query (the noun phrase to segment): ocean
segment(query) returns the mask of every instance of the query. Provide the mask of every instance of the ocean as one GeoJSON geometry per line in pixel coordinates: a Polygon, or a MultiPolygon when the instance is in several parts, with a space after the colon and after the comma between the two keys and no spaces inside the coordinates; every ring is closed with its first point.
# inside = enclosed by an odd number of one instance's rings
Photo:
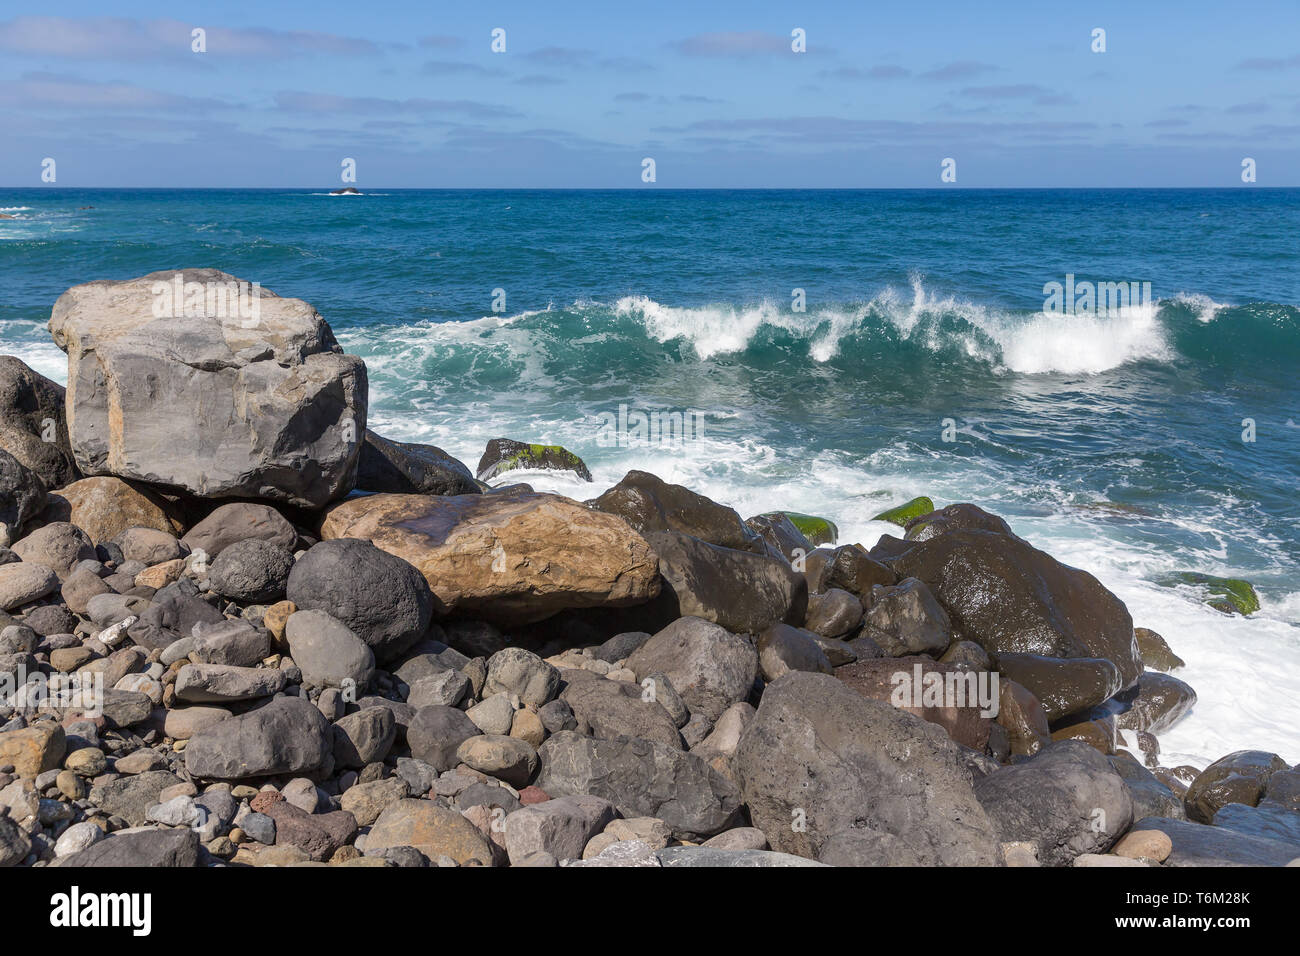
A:
{"type": "Polygon", "coordinates": [[[1126,602],[1137,624],[1158,630],[1188,665],[1176,673],[1200,695],[1193,713],[1161,737],[1163,765],[1204,764],[1235,749],[1264,749],[1300,759],[1300,190],[550,191],[376,190],[360,197],[330,197],[326,190],[0,190],[0,272],[0,347],[63,384],[67,365],[44,328],[55,298],[75,283],[183,267],[213,267],[312,303],[370,370],[370,427],[390,438],[435,443],[474,467],[490,437],[563,444],[589,463],[595,483],[553,473],[524,476],[534,487],[589,499],[637,467],[733,506],[744,516],[778,508],[822,515],[838,524],[842,542],[872,543],[897,529],[870,516],[922,493],[941,505],[968,500],[1007,518],[1015,531],[1066,563],[1089,570],[1126,602]],[[1194,587],[1167,583],[1184,570],[1249,579],[1263,607],[1247,618],[1209,609],[1194,587]],[[609,437],[618,415],[680,413],[696,427],[655,443],[609,437]],[[1122,283],[1131,299],[1097,312],[1078,291],[1122,283]],[[1052,282],[1075,293],[1049,303],[1052,282]]]}

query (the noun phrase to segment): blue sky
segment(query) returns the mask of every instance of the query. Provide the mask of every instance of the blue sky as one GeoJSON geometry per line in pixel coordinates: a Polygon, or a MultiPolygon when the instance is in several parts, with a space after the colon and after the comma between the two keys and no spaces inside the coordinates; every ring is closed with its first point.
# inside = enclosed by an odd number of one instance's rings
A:
{"type": "Polygon", "coordinates": [[[1241,161],[1254,158],[1260,186],[1300,186],[1300,2],[1271,0],[1239,6],[1204,2],[1111,2],[739,3],[354,3],[31,2],[14,0],[0,16],[0,184],[40,186],[41,160],[56,159],[59,186],[338,186],[342,158],[356,159],[359,187],[938,187],[942,159],[956,159],[958,187],[1241,186],[1241,161]],[[191,29],[207,31],[207,52],[191,52],[191,29]],[[791,52],[791,30],[805,30],[808,52],[791,52]],[[656,184],[641,183],[644,157],[656,160],[656,184]],[[506,53],[491,52],[492,29],[505,29],[506,53]],[[1106,30],[1106,52],[1091,51],[1093,28],[1106,30]]]}

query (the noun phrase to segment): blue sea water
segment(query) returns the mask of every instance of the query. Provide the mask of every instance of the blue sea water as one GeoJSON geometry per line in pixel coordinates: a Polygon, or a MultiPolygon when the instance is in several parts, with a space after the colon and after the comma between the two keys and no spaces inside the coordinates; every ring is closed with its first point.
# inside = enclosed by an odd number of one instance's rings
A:
{"type": "Polygon", "coordinates": [[[360,197],[330,197],[325,190],[90,190],[0,189],[0,267],[0,347],[62,382],[67,372],[44,327],[55,298],[71,284],[183,267],[213,267],[312,303],[371,371],[370,426],[392,438],[431,441],[474,465],[491,436],[562,443],[589,462],[595,484],[549,475],[526,476],[535,485],[586,499],[639,467],[733,505],[744,515],[780,508],[823,514],[867,546],[892,529],[870,516],[921,493],[943,504],[969,499],[1005,516],[1019,533],[1067,562],[1091,571],[1127,601],[1137,624],[1161,631],[1189,666],[1178,674],[1201,694],[1193,715],[1162,738],[1167,762],[1204,762],[1237,747],[1268,747],[1300,761],[1300,344],[1300,190],[748,191],[535,191],[379,190],[360,197]],[[624,405],[631,411],[699,411],[704,427],[690,441],[623,447],[603,439],[602,425],[624,405]],[[1150,282],[1151,300],[1105,315],[1045,312],[1045,284],[1150,282]],[[1161,583],[1187,570],[1250,578],[1264,605],[1252,618],[1229,618],[1205,607],[1194,589],[1161,583]]]}

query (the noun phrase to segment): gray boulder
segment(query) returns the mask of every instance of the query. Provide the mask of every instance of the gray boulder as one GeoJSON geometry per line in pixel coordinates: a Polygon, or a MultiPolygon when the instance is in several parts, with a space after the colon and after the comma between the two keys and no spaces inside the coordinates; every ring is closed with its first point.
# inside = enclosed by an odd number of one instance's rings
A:
{"type": "Polygon", "coordinates": [[[862,635],[872,638],[889,656],[900,657],[915,654],[939,655],[945,651],[952,639],[952,628],[948,614],[923,582],[915,578],[906,578],[895,586],[873,586],[871,607],[864,614],[862,635]]]}
{"type": "Polygon", "coordinates": [[[210,567],[209,578],[212,590],[226,598],[243,603],[272,603],[283,599],[294,560],[292,553],[280,545],[265,541],[247,540],[237,542],[222,550],[210,567]]]}
{"type": "MultiPolygon", "coordinates": [[[[999,850],[993,827],[975,797],[962,749],[940,728],[882,702],[864,698],[830,675],[793,671],[766,688],[756,715],[745,729],[733,760],[754,825],[768,835],[772,849],[818,860],[829,847],[846,848],[860,829],[888,835],[898,857],[920,865],[994,865],[999,850]]],[[[852,856],[841,853],[836,862],[851,862],[852,856]]]]}
{"type": "Polygon", "coordinates": [[[241,779],[277,774],[306,774],[332,766],[333,741],[328,721],[312,703],[304,699],[286,697],[276,699],[257,709],[213,723],[201,729],[191,737],[185,751],[186,769],[192,776],[205,779],[241,779]]]}
{"type": "Polygon", "coordinates": [[[453,768],[457,762],[456,752],[463,740],[480,733],[478,727],[461,711],[449,706],[429,706],[417,711],[407,729],[407,739],[412,757],[433,767],[441,773],[453,768]]]}
{"type": "Polygon", "coordinates": [[[188,829],[145,829],[111,835],[86,849],[55,860],[50,866],[81,868],[112,868],[121,867],[144,868],[191,868],[199,865],[199,832],[188,829]]]}
{"type": "Polygon", "coordinates": [[[620,681],[597,679],[570,683],[559,698],[568,704],[577,720],[591,727],[592,736],[609,739],[625,736],[637,737],[681,750],[681,739],[676,723],[668,711],[657,699],[646,702],[641,685],[620,681]]]}
{"type": "Polygon", "coordinates": [[[692,712],[700,712],[713,721],[730,705],[748,697],[758,671],[758,652],[750,642],[718,625],[697,617],[684,617],[673,622],[642,645],[628,660],[627,665],[640,681],[655,673],[664,673],[692,712]]]}
{"type": "Polygon", "coordinates": [[[234,502],[219,506],[190,529],[181,540],[192,552],[201,550],[211,558],[215,558],[227,547],[239,541],[257,540],[272,543],[292,551],[299,535],[292,525],[272,506],[252,502],[234,502]]]}
{"type": "Polygon", "coordinates": [[[540,708],[554,698],[560,681],[559,671],[534,653],[518,647],[508,647],[490,656],[488,663],[487,676],[481,697],[485,698],[500,693],[518,695],[522,703],[532,705],[540,708]]]}
{"type": "Polygon", "coordinates": [[[66,392],[62,387],[38,374],[13,355],[0,355],[0,447],[37,475],[46,489],[61,488],[81,478],[72,455],[64,412],[66,392]]]}
{"type": "Polygon", "coordinates": [[[542,766],[536,785],[551,796],[590,794],[608,799],[627,817],[656,817],[669,825],[677,839],[696,840],[726,830],[735,820],[741,803],[739,789],[699,757],[665,745],[627,736],[606,740],[583,737],[569,730],[550,737],[539,750],[542,766]]]}
{"type": "Polygon", "coordinates": [[[289,616],[285,629],[285,634],[294,663],[301,669],[304,684],[314,687],[349,687],[355,690],[363,689],[374,674],[375,659],[371,649],[344,624],[326,613],[315,610],[300,610],[289,616]]]}
{"type": "Polygon", "coordinates": [[[604,829],[617,815],[616,807],[607,799],[586,794],[565,796],[515,810],[506,817],[504,823],[505,846],[511,863],[515,865],[535,852],[546,852],[557,860],[580,859],[587,843],[604,829]]]}
{"type": "Polygon", "coordinates": [[[1129,829],[1133,819],[1133,799],[1124,781],[1100,752],[1080,740],[1063,740],[1051,744],[1026,761],[1001,769],[976,783],[976,795],[996,828],[1001,842],[1030,842],[1036,845],[1041,864],[1051,866],[1067,866],[1079,855],[1104,853],[1129,829]]]}
{"type": "Polygon", "coordinates": [[[108,474],[183,489],[197,496],[267,498],[305,507],[320,507],[352,488],[365,427],[367,384],[364,362],[342,352],[327,324],[309,304],[297,299],[284,299],[214,269],[157,272],[126,281],[101,280],[72,287],[56,301],[49,324],[55,343],[69,355],[68,428],[76,463],[86,475],[108,474]],[[159,304],[172,297],[176,279],[188,286],[168,314],[156,315],[159,304]]]}
{"type": "Polygon", "coordinates": [[[45,508],[46,488],[37,475],[0,446],[0,546],[4,546],[21,536],[22,529],[45,508]]]}
{"type": "Polygon", "coordinates": [[[342,622],[370,647],[379,663],[384,664],[396,659],[418,641],[428,627],[433,613],[433,595],[425,578],[410,563],[359,538],[338,538],[314,544],[294,565],[287,582],[287,597],[301,610],[323,611],[342,622]]]}

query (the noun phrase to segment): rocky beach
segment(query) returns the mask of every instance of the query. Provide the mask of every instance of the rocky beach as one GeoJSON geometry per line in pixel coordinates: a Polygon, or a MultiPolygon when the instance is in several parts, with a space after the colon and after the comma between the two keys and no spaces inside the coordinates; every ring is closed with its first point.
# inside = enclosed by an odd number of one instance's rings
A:
{"type": "MultiPolygon", "coordinates": [[[[1162,760],[1160,738],[1196,705],[1196,690],[1180,678],[1179,634],[1153,632],[1090,573],[1057,561],[977,502],[907,501],[875,515],[898,529],[873,541],[840,541],[836,526],[801,503],[752,516],[639,469],[583,500],[533,490],[528,475],[558,470],[592,481],[579,456],[521,433],[492,439],[473,469],[436,446],[390,440],[367,428],[369,375],[312,305],[208,268],[75,285],[54,302],[48,330],[67,358],[67,390],[11,356],[0,356],[0,867],[489,866],[587,867],[984,866],[1110,867],[1283,866],[1300,861],[1300,769],[1267,750],[1235,750],[1200,768],[1162,760]]],[[[1224,614],[1250,613],[1255,594],[1243,582],[1203,575],[1224,614]]]]}

